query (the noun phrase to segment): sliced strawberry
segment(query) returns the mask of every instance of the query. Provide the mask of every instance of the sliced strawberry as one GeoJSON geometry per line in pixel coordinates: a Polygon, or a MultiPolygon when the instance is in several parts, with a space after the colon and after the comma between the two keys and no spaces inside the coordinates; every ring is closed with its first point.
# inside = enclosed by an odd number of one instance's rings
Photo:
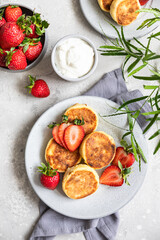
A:
{"type": "Polygon", "coordinates": [[[122,186],[122,185],[124,181],[124,180],[121,174],[121,169],[119,167],[115,166],[109,166],[109,167],[105,169],[100,178],[100,183],[103,184],[111,186],[116,186],[114,187],[122,186]]]}
{"type": "Polygon", "coordinates": [[[64,138],[64,133],[65,129],[70,125],[66,123],[62,123],[59,127],[58,131],[58,135],[62,145],[64,148],[68,149],[65,143],[64,138]]]}
{"type": "Polygon", "coordinates": [[[120,161],[124,169],[125,167],[127,168],[131,166],[132,166],[135,161],[135,157],[134,157],[133,153],[125,151],[123,147],[117,147],[116,152],[116,154],[113,161],[112,160],[112,165],[118,166],[118,161],[120,161]]]}
{"type": "Polygon", "coordinates": [[[82,141],[85,135],[85,134],[84,130],[82,126],[75,125],[71,125],[69,126],[65,129],[64,136],[64,140],[67,147],[70,151],[74,151],[78,148],[82,141]]]}
{"type": "Polygon", "coordinates": [[[145,5],[149,0],[139,0],[141,6],[145,5]]]}
{"type": "Polygon", "coordinates": [[[59,145],[63,146],[63,144],[62,144],[58,134],[59,126],[57,125],[55,126],[54,127],[52,131],[52,134],[54,139],[59,145]]]}

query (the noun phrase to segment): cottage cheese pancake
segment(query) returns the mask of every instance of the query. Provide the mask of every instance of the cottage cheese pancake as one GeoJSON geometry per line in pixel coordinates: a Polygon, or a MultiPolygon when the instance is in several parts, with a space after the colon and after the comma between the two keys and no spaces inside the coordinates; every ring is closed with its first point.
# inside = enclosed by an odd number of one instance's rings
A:
{"type": "Polygon", "coordinates": [[[80,147],[80,153],[84,160],[86,164],[93,168],[98,169],[100,169],[110,164],[114,157],[115,156],[116,148],[114,140],[111,136],[103,132],[99,131],[98,131],[90,134],[85,137],[80,147]]]}
{"type": "Polygon", "coordinates": [[[100,6],[100,8],[104,11],[109,12],[110,10],[111,2],[112,4],[113,0],[98,0],[98,2],[100,6]]]}
{"type": "Polygon", "coordinates": [[[82,119],[83,117],[85,125],[84,123],[83,127],[86,135],[94,131],[96,128],[98,124],[98,117],[95,111],[90,107],[85,104],[76,104],[68,108],[64,114],[68,116],[68,118],[69,122],[73,122],[76,118],[78,119],[82,119]]]}
{"type": "Polygon", "coordinates": [[[71,168],[68,168],[65,174],[62,182],[62,186],[63,190],[68,197],[74,199],[80,199],[88,196],[92,194],[98,189],[99,183],[99,179],[98,175],[94,169],[84,164],[80,164],[71,168]]]}
{"type": "Polygon", "coordinates": [[[71,152],[68,150],[67,150],[55,142],[53,138],[48,142],[47,148],[46,146],[45,157],[46,161],[50,163],[51,168],[59,170],[57,171],[60,172],[65,172],[68,167],[71,167],[77,164],[81,161],[81,157],[78,149],[76,151],[72,152],[71,152]]]}
{"type": "Polygon", "coordinates": [[[110,8],[110,13],[113,19],[120,25],[121,25],[125,26],[130,24],[136,19],[139,14],[135,12],[140,9],[140,5],[139,0],[113,0],[113,1],[110,8]]]}

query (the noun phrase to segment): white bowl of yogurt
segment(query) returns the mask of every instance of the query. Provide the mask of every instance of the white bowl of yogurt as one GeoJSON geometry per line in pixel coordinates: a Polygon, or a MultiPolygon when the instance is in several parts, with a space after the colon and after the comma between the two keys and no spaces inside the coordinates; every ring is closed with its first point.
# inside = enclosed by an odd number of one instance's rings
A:
{"type": "Polygon", "coordinates": [[[51,56],[51,61],[54,71],[63,79],[69,81],[78,81],[83,80],[89,77],[95,70],[97,66],[98,62],[98,56],[97,51],[92,42],[87,38],[83,36],[79,35],[68,35],[59,40],[54,47],[51,56]]]}

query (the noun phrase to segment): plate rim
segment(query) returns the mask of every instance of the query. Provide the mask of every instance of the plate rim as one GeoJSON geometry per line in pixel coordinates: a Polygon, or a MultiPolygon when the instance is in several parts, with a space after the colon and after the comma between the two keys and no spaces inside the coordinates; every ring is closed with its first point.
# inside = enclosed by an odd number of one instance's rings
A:
{"type": "MultiPolygon", "coordinates": [[[[83,15],[88,23],[89,23],[92,28],[100,34],[104,36],[106,36],[112,39],[116,39],[116,37],[112,34],[109,33],[109,31],[106,33],[102,31],[101,30],[101,29],[94,25],[92,23],[86,15],[84,11],[83,5],[82,1],[83,3],[83,0],[79,0],[79,5],[80,3],[81,10],[83,14],[83,15]]],[[[154,28],[150,28],[149,31],[148,31],[143,34],[143,30],[139,32],[141,32],[140,34],[135,37],[138,38],[138,39],[147,35],[152,32],[157,28],[158,28],[159,25],[157,24],[156,26],[156,23],[154,28]]],[[[126,40],[132,40],[134,39],[134,35],[133,37],[129,37],[125,36],[126,40]]],[[[120,26],[119,24],[118,26],[120,26]]]]}
{"type": "MultiPolygon", "coordinates": [[[[32,183],[29,177],[29,170],[27,166],[26,156],[27,154],[27,150],[31,134],[34,130],[37,124],[43,116],[53,108],[54,108],[55,105],[58,105],[62,103],[63,102],[68,101],[74,99],[86,97],[84,98],[95,98],[109,101],[109,102],[113,103],[118,106],[119,106],[118,104],[111,100],[106,98],[95,96],[86,96],[80,95],[82,96],[77,96],[65,99],[61,101],[56,103],[41,114],[40,116],[35,122],[32,127],[30,131],[26,142],[25,151],[25,168],[29,182],[32,188],[40,200],[53,210],[65,216],[77,219],[77,218],[85,220],[92,219],[101,218],[115,213],[129,203],[134,197],[143,185],[146,175],[148,167],[148,163],[144,165],[146,166],[144,170],[143,177],[143,181],[138,184],[137,187],[137,188],[133,195],[123,204],[114,211],[115,212],[111,211],[106,215],[105,213],[94,217],[93,216],[87,217],[75,216],[71,214],[66,214],[62,211],[54,209],[52,205],[49,203],[41,199],[37,191],[32,184],[32,183]]],[[[139,125],[138,123],[136,124],[141,131],[142,133],[142,130],[139,125]]],[[[148,157],[148,144],[147,146],[147,159],[148,157]]],[[[146,142],[146,139],[144,135],[143,136],[143,137],[146,142]]]]}

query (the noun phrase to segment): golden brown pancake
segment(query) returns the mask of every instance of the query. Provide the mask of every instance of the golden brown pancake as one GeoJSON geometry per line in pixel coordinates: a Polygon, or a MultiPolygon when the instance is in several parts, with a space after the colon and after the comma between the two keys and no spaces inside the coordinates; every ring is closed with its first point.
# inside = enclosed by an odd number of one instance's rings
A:
{"type": "Polygon", "coordinates": [[[136,19],[139,14],[135,12],[140,9],[140,5],[139,0],[113,0],[113,1],[110,8],[110,13],[113,19],[120,25],[121,25],[125,26],[130,24],[136,19]]]}
{"type": "Polygon", "coordinates": [[[68,168],[63,178],[62,185],[63,190],[68,197],[74,199],[80,199],[92,194],[98,189],[99,183],[99,179],[98,175],[94,169],[90,167],[85,164],[80,164],[71,168],[68,168]]]}
{"type": "Polygon", "coordinates": [[[68,121],[72,123],[76,118],[82,120],[83,117],[85,124],[84,123],[83,127],[86,135],[92,132],[96,129],[98,122],[98,117],[95,111],[90,107],[89,107],[85,104],[76,104],[68,108],[64,114],[68,116],[68,121]]]}
{"type": "Polygon", "coordinates": [[[47,148],[46,146],[45,157],[46,161],[50,163],[51,168],[59,170],[57,171],[60,172],[65,172],[68,167],[71,167],[77,164],[81,161],[81,157],[78,149],[76,151],[72,152],[69,151],[62,147],[54,141],[53,137],[48,143],[47,148]]]}
{"type": "Polygon", "coordinates": [[[99,5],[102,10],[108,12],[110,11],[110,7],[112,2],[114,1],[112,0],[98,0],[99,5]]]}
{"type": "Polygon", "coordinates": [[[85,137],[80,147],[80,153],[86,164],[93,168],[98,169],[100,169],[110,164],[114,157],[115,156],[116,148],[114,140],[111,136],[103,132],[99,131],[98,131],[90,134],[85,137]]]}

